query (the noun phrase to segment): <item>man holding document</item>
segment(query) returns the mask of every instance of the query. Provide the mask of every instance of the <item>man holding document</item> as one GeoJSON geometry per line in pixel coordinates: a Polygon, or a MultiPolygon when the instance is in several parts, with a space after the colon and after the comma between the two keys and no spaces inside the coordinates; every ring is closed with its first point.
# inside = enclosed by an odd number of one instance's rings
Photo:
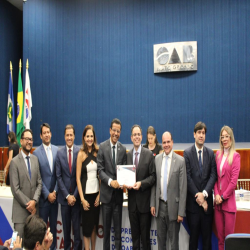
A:
{"type": "Polygon", "coordinates": [[[135,165],[136,169],[136,180],[133,186],[126,186],[128,189],[128,204],[129,216],[131,227],[132,238],[133,246],[133,250],[140,250],[140,239],[141,237],[143,248],[145,250],[151,249],[150,238],[151,215],[150,212],[150,198],[151,188],[155,182],[155,167],[154,158],[151,151],[141,146],[142,136],[142,128],[138,125],[134,125],[131,130],[131,139],[133,143],[134,148],[128,152],[127,157],[127,165],[135,165]]]}
{"type": "Polygon", "coordinates": [[[110,138],[102,143],[100,145],[97,157],[97,165],[99,177],[101,181],[100,190],[100,200],[102,203],[103,227],[104,231],[103,250],[110,250],[110,233],[112,217],[114,222],[115,238],[115,249],[120,250],[121,248],[121,230],[122,212],[123,194],[123,190],[117,180],[116,171],[116,165],[126,165],[126,148],[118,141],[120,136],[121,130],[121,121],[116,118],[112,120],[110,128],[110,138]]]}

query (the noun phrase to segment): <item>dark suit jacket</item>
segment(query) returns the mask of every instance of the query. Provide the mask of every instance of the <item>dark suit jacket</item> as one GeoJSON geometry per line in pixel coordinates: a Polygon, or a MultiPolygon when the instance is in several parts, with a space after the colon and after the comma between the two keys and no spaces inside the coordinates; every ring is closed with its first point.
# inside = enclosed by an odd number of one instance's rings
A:
{"type": "Polygon", "coordinates": [[[57,152],[59,148],[51,144],[51,148],[53,160],[53,164],[52,171],[51,171],[49,163],[46,152],[45,152],[43,144],[42,143],[33,153],[33,155],[37,156],[39,163],[40,171],[43,185],[42,188],[42,194],[39,201],[39,207],[45,207],[50,205],[51,204],[48,200],[48,195],[55,190],[56,192],[57,190],[56,173],[56,169],[55,165],[57,152]]]}
{"type": "Polygon", "coordinates": [[[193,213],[197,213],[200,211],[200,207],[196,201],[195,194],[204,190],[208,193],[207,204],[208,202],[208,208],[207,213],[213,213],[213,203],[212,190],[217,179],[216,164],[214,154],[212,150],[204,146],[203,147],[203,163],[202,174],[201,176],[199,165],[195,144],[184,151],[184,156],[186,164],[187,172],[187,185],[188,189],[187,198],[187,205],[186,207],[189,212],[193,213]]]}
{"type": "MultiPolygon", "coordinates": [[[[128,207],[129,211],[134,212],[136,209],[136,205],[140,213],[143,213],[150,212],[150,200],[151,188],[154,184],[156,179],[155,166],[154,158],[151,151],[146,148],[142,147],[141,148],[141,154],[139,160],[138,166],[136,170],[136,182],[141,181],[141,186],[139,190],[128,190],[128,207]]],[[[133,165],[133,149],[128,152],[127,157],[127,164],[129,165],[133,165]]]]}
{"type": "Polygon", "coordinates": [[[67,156],[67,150],[66,146],[65,146],[59,150],[58,149],[56,160],[56,172],[58,188],[58,202],[62,205],[68,205],[66,198],[68,194],[72,193],[76,199],[78,204],[80,202],[79,195],[77,187],[76,178],[76,162],[78,153],[80,148],[75,145],[73,147],[73,157],[72,172],[70,173],[67,156]],[[71,192],[70,191],[71,188],[71,192]]]}
{"type": "MultiPolygon", "coordinates": [[[[114,180],[116,180],[116,172],[115,167],[113,164],[112,155],[111,150],[110,139],[109,139],[100,144],[100,145],[97,157],[97,165],[99,177],[101,179],[100,194],[100,201],[104,203],[109,203],[111,200],[113,192],[116,192],[116,201],[118,204],[123,202],[123,190],[121,189],[115,189],[109,186],[108,182],[110,178],[114,180]]],[[[117,150],[116,165],[126,165],[126,149],[118,140],[117,145],[117,150]]]]}
{"type": "MultiPolygon", "coordinates": [[[[26,203],[33,199],[39,202],[42,186],[42,181],[40,173],[38,160],[37,157],[31,154],[30,156],[31,172],[31,180],[23,157],[21,151],[17,156],[13,158],[10,164],[10,178],[11,190],[14,197],[13,201],[12,216],[13,223],[24,223],[26,219],[30,214],[28,210],[26,210],[26,203]]],[[[38,214],[39,207],[36,204],[37,214],[38,214]]]]}

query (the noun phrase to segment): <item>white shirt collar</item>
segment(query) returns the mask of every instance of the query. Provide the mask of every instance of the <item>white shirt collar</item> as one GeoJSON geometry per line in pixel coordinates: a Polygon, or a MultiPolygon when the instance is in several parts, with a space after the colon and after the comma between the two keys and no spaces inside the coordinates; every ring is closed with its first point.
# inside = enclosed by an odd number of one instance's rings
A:
{"type": "Polygon", "coordinates": [[[200,153],[203,153],[203,145],[201,149],[198,148],[196,145],[196,142],[195,145],[195,146],[197,154],[199,154],[199,151],[201,150],[202,152],[200,153]]]}
{"type": "Polygon", "coordinates": [[[164,157],[168,156],[170,160],[171,159],[172,159],[173,150],[171,150],[171,151],[167,156],[165,152],[163,153],[163,157],[164,157]]]}
{"type": "Polygon", "coordinates": [[[110,144],[112,149],[114,145],[116,149],[117,147],[117,145],[118,141],[115,145],[111,142],[111,137],[110,140],[110,144]]]}
{"type": "Polygon", "coordinates": [[[73,147],[69,148],[66,144],[67,152],[69,151],[70,148],[72,150],[73,153],[73,149],[74,145],[71,146],[73,147]]]}
{"type": "Polygon", "coordinates": [[[141,144],[136,152],[135,147],[133,150],[133,156],[137,151],[140,155],[141,153],[141,144]]]}
{"type": "Polygon", "coordinates": [[[48,147],[50,150],[51,148],[51,142],[48,146],[43,143],[43,146],[46,151],[48,147]]]}
{"type": "Polygon", "coordinates": [[[30,157],[31,154],[29,153],[27,156],[23,151],[22,149],[21,151],[22,155],[25,160],[28,155],[30,157]]]}

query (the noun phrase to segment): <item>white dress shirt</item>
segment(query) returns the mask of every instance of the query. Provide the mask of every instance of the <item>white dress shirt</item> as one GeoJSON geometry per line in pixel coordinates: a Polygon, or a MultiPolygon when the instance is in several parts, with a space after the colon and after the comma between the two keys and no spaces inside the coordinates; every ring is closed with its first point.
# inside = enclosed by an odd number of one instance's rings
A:
{"type": "MultiPolygon", "coordinates": [[[[30,157],[31,156],[30,152],[27,156],[23,151],[22,149],[21,152],[24,159],[24,161],[28,172],[28,169],[27,158],[25,157],[29,156],[30,157]]],[[[29,157],[30,168],[31,170],[31,162],[29,157]]]]}
{"type": "Polygon", "coordinates": [[[161,190],[160,197],[163,201],[164,199],[163,195],[164,185],[168,185],[169,175],[171,166],[172,158],[173,151],[171,149],[171,151],[167,156],[164,151],[163,156],[163,157],[161,169],[161,190]],[[164,183],[164,178],[165,166],[166,158],[168,155],[168,164],[167,173],[168,171],[167,179],[167,183],[164,183]]]}

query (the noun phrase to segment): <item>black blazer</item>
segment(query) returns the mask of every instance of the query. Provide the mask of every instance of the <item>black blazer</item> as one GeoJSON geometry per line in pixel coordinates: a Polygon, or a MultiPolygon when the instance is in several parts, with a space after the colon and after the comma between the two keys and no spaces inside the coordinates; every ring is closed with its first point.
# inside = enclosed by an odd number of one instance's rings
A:
{"type": "Polygon", "coordinates": [[[213,203],[212,190],[217,179],[217,175],[216,164],[214,154],[212,150],[204,146],[203,147],[203,165],[202,174],[201,176],[199,165],[195,144],[184,151],[184,156],[186,164],[187,174],[187,190],[188,188],[187,197],[187,202],[186,209],[190,212],[195,213],[199,212],[201,208],[196,201],[195,194],[204,190],[208,193],[207,204],[208,202],[208,208],[207,213],[213,213],[213,203]]]}
{"type": "MultiPolygon", "coordinates": [[[[128,210],[132,212],[136,211],[136,205],[140,213],[145,213],[150,211],[150,202],[151,188],[154,184],[156,179],[155,166],[154,158],[151,151],[146,148],[142,147],[141,148],[141,154],[139,160],[138,167],[136,171],[136,182],[141,181],[141,186],[139,190],[133,190],[135,189],[128,190],[128,210]]],[[[127,164],[129,165],[133,165],[133,149],[128,152],[127,157],[127,164]]]]}
{"type": "MultiPolygon", "coordinates": [[[[115,167],[113,164],[112,155],[111,150],[110,139],[109,139],[100,144],[100,145],[97,156],[97,165],[99,177],[100,181],[101,179],[100,192],[100,201],[103,203],[109,203],[111,200],[114,191],[115,193],[116,203],[121,204],[123,201],[123,190],[121,189],[115,189],[109,186],[108,182],[110,178],[114,180],[116,180],[116,172],[115,167]]],[[[116,165],[126,165],[126,149],[118,140],[117,145],[117,150],[116,165]]]]}

